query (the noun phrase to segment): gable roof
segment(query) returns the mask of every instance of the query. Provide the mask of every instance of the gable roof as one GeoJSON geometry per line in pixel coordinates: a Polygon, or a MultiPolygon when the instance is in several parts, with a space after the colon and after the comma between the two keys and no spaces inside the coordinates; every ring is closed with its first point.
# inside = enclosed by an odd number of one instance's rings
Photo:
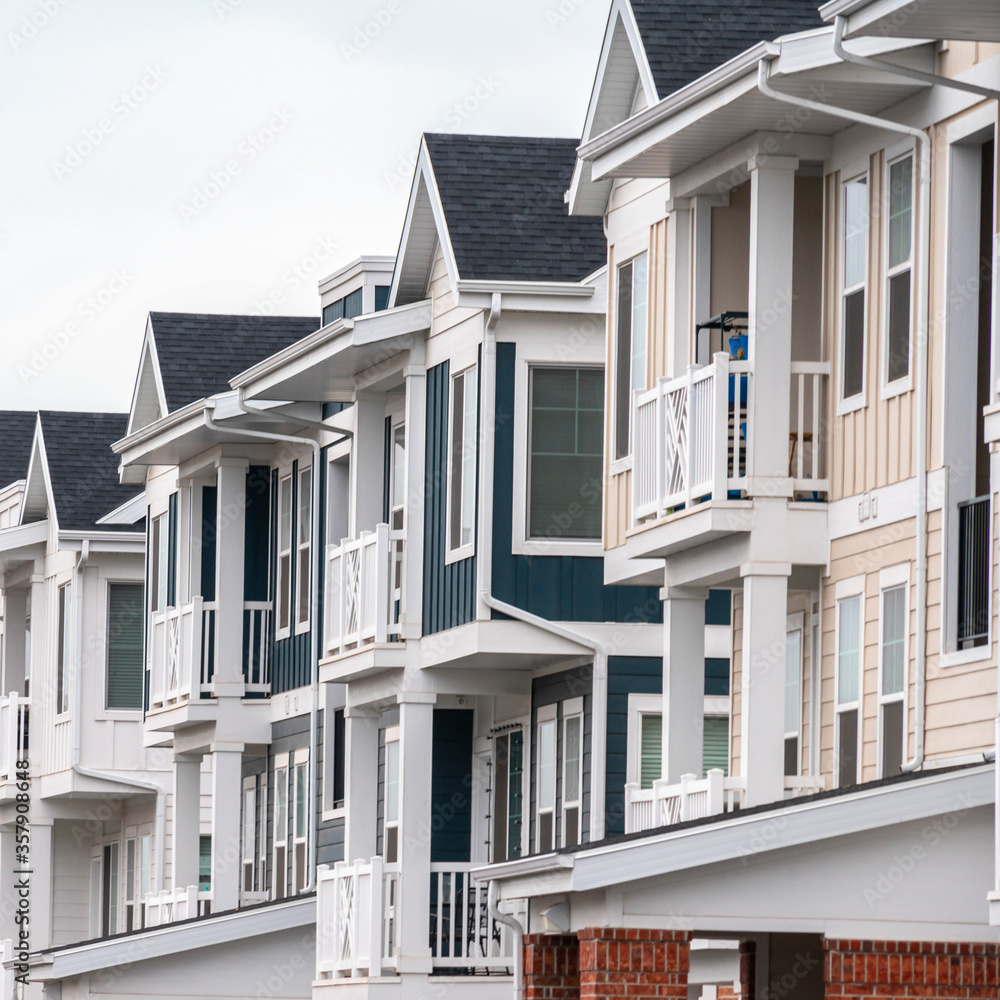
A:
{"type": "Polygon", "coordinates": [[[229,380],[248,368],[317,330],[321,325],[319,317],[204,314],[150,312],[149,319],[167,411],[171,413],[196,400],[229,390],[229,380]]]}
{"type": "Polygon", "coordinates": [[[762,41],[770,41],[784,35],[825,27],[814,0],[629,0],[649,65],[655,81],[658,99],[662,99],[762,41]]]}
{"type": "Polygon", "coordinates": [[[55,506],[59,529],[74,531],[135,531],[134,525],[96,525],[98,520],[140,492],[135,485],[119,485],[117,456],[111,450],[111,443],[125,435],[128,415],[123,413],[100,413],[57,411],[39,411],[38,418],[43,451],[36,450],[35,454],[44,453],[52,500],[55,506]]]}
{"type": "Polygon", "coordinates": [[[26,478],[36,420],[36,411],[2,410],[0,414],[0,489],[26,478]]]}
{"type": "Polygon", "coordinates": [[[425,140],[459,275],[461,279],[520,281],[579,281],[605,265],[607,249],[602,220],[569,216],[563,199],[575,165],[577,140],[502,136],[425,134],[425,140]]]}

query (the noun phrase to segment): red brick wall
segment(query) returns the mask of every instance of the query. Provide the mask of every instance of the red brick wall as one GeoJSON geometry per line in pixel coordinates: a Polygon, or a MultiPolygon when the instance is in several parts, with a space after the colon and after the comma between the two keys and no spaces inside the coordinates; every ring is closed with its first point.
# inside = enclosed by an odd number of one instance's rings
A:
{"type": "Polygon", "coordinates": [[[854,1000],[919,998],[926,1000],[995,1000],[998,996],[998,945],[994,943],[950,943],[867,941],[827,939],[824,943],[824,970],[825,994],[827,998],[849,996],[854,1000]]]}
{"type": "Polygon", "coordinates": [[[576,935],[529,934],[524,936],[524,1000],[580,1000],[580,981],[578,965],[579,943],[576,935]]]}
{"type": "Polygon", "coordinates": [[[689,934],[685,932],[640,929],[591,928],[579,931],[580,1000],[605,1000],[609,998],[667,998],[671,1000],[686,1000],[689,962],[689,934]]]}

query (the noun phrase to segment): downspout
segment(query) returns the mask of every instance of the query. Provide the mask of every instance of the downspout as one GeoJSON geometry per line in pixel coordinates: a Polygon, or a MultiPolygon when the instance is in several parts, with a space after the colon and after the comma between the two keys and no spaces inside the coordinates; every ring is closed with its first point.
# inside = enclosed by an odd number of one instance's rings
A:
{"type": "Polygon", "coordinates": [[[524,929],[518,920],[511,916],[503,913],[499,910],[497,904],[498,888],[496,880],[489,880],[487,899],[489,913],[491,918],[509,928],[513,934],[513,974],[514,1000],[521,1000],[523,993],[523,941],[524,929]]]}
{"type": "Polygon", "coordinates": [[[90,540],[84,537],[81,544],[81,551],[74,570],[73,589],[75,600],[75,650],[74,707],[72,725],[73,740],[72,755],[72,772],[81,776],[104,781],[112,781],[151,792],[156,794],[155,819],[155,836],[158,847],[157,854],[155,890],[159,892],[163,886],[163,868],[165,829],[165,807],[166,789],[153,782],[85,768],[80,764],[82,736],[81,732],[83,653],[83,573],[89,561],[90,551],[90,540]]]}
{"type": "MultiPolygon", "coordinates": [[[[916,528],[916,603],[914,756],[902,765],[902,772],[916,771],[922,766],[925,753],[926,689],[927,497],[927,439],[928,405],[927,394],[929,287],[929,249],[931,142],[925,131],[897,122],[772,90],[768,82],[771,59],[761,59],[758,65],[758,88],[762,94],[774,100],[857,123],[910,136],[915,139],[920,152],[918,245],[917,250],[916,347],[915,399],[917,414],[917,424],[915,434],[917,495],[916,528]]],[[[834,47],[836,54],[843,24],[839,18],[834,33],[834,47]]],[[[893,72],[890,66],[879,63],[879,70],[893,72]]]]}
{"type": "MultiPolygon", "coordinates": [[[[601,642],[500,600],[492,594],[492,507],[493,465],[495,458],[495,431],[496,327],[502,311],[501,294],[495,292],[492,296],[490,311],[485,325],[481,379],[480,454],[481,469],[478,525],[477,570],[481,602],[488,608],[589,649],[594,655],[592,690],[594,719],[604,719],[606,715],[606,686],[608,651],[601,642]]],[[[592,725],[591,803],[589,833],[591,843],[604,838],[605,757],[606,725],[592,725]]]]}
{"type": "MultiPolygon", "coordinates": [[[[318,608],[320,555],[316,550],[319,538],[320,514],[319,491],[321,476],[321,445],[311,438],[262,431],[218,426],[206,410],[204,414],[205,427],[223,434],[230,434],[262,440],[310,446],[313,453],[313,464],[311,512],[311,555],[310,570],[312,598],[318,608]]],[[[318,664],[319,654],[319,633],[313,612],[310,622],[310,664],[311,686],[310,725],[310,752],[307,771],[311,807],[309,811],[309,835],[307,843],[307,881],[302,891],[311,892],[316,886],[316,843],[318,828],[316,804],[316,778],[315,763],[318,750],[318,712],[319,690],[318,664]]],[[[273,419],[274,415],[263,411],[253,411],[242,403],[242,390],[238,397],[239,405],[248,413],[261,413],[273,419]]]]}

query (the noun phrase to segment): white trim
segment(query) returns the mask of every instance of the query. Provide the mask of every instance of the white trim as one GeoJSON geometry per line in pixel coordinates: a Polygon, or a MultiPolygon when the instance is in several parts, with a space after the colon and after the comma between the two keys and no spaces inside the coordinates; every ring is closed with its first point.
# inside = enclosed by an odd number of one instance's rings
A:
{"type": "Polygon", "coordinates": [[[626,784],[640,783],[641,719],[642,715],[659,715],[662,720],[663,708],[662,694],[640,694],[632,693],[628,695],[627,710],[627,745],[626,768],[626,784]]]}
{"type": "Polygon", "coordinates": [[[917,225],[925,223],[917,218],[917,159],[914,138],[908,138],[884,150],[880,236],[881,242],[881,321],[882,333],[879,346],[879,369],[880,399],[885,400],[912,390],[915,301],[917,283],[914,279],[916,234],[917,225]],[[906,263],[889,267],[891,208],[891,168],[907,158],[911,160],[910,217],[910,246],[906,263]],[[889,286],[891,279],[905,272],[910,272],[910,288],[907,375],[892,382],[888,381],[889,348],[891,331],[889,286]]]}
{"type": "Polygon", "coordinates": [[[908,738],[908,695],[910,679],[909,658],[910,650],[909,631],[911,572],[911,562],[905,562],[881,570],[879,575],[878,654],[876,698],[877,706],[876,774],[878,779],[883,778],[883,751],[884,747],[883,716],[883,706],[890,703],[901,702],[903,718],[901,760],[905,762],[908,758],[907,750],[908,738]],[[886,695],[883,691],[884,661],[884,626],[885,622],[884,607],[885,594],[889,591],[901,589],[904,597],[903,614],[903,673],[902,690],[886,695]]]}
{"type": "Polygon", "coordinates": [[[543,706],[539,706],[536,710],[536,722],[553,721],[557,718],[557,709],[558,707],[556,703],[543,706]]]}
{"type": "Polygon", "coordinates": [[[837,362],[837,385],[833,388],[836,402],[835,412],[838,417],[862,409],[867,405],[869,324],[868,315],[870,302],[869,273],[871,250],[871,186],[870,165],[866,164],[864,170],[852,175],[843,175],[838,187],[837,224],[837,338],[836,342],[837,362]],[[849,287],[845,285],[846,271],[846,188],[863,180],[867,198],[865,213],[866,218],[864,240],[865,251],[862,281],[849,287]],[[845,301],[848,295],[862,291],[864,298],[862,342],[862,371],[861,388],[858,393],[849,397],[843,397],[843,386],[845,370],[845,301]]]}
{"type": "MultiPolygon", "coordinates": [[[[646,321],[644,355],[645,375],[643,389],[648,385],[650,352],[649,281],[649,237],[647,232],[645,249],[640,250],[623,260],[614,259],[613,290],[609,291],[609,313],[613,318],[612,328],[608,331],[611,345],[610,360],[611,381],[610,390],[611,408],[605,419],[610,428],[609,455],[612,465],[633,458],[632,422],[634,373],[631,364],[635,353],[635,331],[632,325],[632,314],[629,320],[630,339],[629,352],[629,396],[626,418],[628,425],[628,447],[626,455],[617,456],[618,418],[618,347],[620,308],[619,297],[621,268],[629,264],[633,265],[639,256],[646,255],[646,321]],[[614,303],[613,313],[610,307],[612,298],[614,303]]],[[[631,292],[632,312],[634,316],[635,271],[633,267],[631,278],[631,292]]]]}
{"type": "Polygon", "coordinates": [[[836,596],[834,612],[835,620],[833,704],[834,718],[833,779],[835,787],[839,787],[840,735],[839,714],[853,711],[857,713],[857,737],[856,775],[859,784],[861,779],[863,735],[863,697],[864,683],[866,604],[865,577],[861,575],[839,581],[836,586],[836,596]],[[854,700],[841,703],[839,699],[841,634],[841,603],[852,600],[859,600],[857,695],[854,700]]]}
{"type": "Polygon", "coordinates": [[[118,506],[97,520],[95,524],[133,525],[146,514],[146,495],[143,491],[118,506]]]}
{"type": "Polygon", "coordinates": [[[581,696],[563,701],[562,706],[561,728],[563,754],[561,762],[557,751],[557,766],[561,772],[562,782],[562,792],[559,803],[561,826],[559,839],[563,847],[572,847],[582,843],[584,834],[583,823],[583,805],[586,790],[584,786],[584,731],[585,725],[584,700],[581,696]],[[568,757],[566,750],[568,723],[574,719],[579,721],[579,744],[577,768],[578,798],[568,801],[566,791],[568,771],[568,757]],[[566,836],[566,816],[568,802],[577,809],[577,844],[568,844],[566,836]]]}
{"type": "MultiPolygon", "coordinates": [[[[446,434],[447,438],[446,450],[445,505],[445,566],[470,558],[476,554],[477,547],[476,543],[477,519],[473,511],[470,541],[453,548],[451,544],[453,510],[452,505],[452,484],[456,469],[453,460],[455,445],[453,437],[455,397],[455,383],[457,378],[474,372],[477,398],[481,390],[479,365],[475,362],[458,370],[452,370],[449,365],[448,382],[448,405],[446,434]]],[[[483,498],[478,496],[478,477],[474,472],[467,484],[463,475],[462,486],[463,500],[466,488],[476,492],[475,504],[483,502],[483,498]]],[[[471,441],[478,442],[480,436],[478,422],[479,406],[475,410],[476,425],[473,430],[471,441]]],[[[468,428],[463,418],[463,443],[469,440],[468,428]]],[[[463,381],[463,394],[466,389],[463,381]]]]}
{"type": "Polygon", "coordinates": [[[559,740],[558,723],[558,705],[554,703],[537,709],[534,730],[537,748],[536,759],[533,765],[535,769],[536,792],[534,806],[535,830],[534,844],[536,852],[541,852],[541,817],[546,814],[551,815],[551,831],[552,843],[548,846],[547,850],[556,849],[557,834],[555,822],[559,797],[558,792],[559,740]],[[542,763],[542,728],[552,726],[553,737],[552,748],[552,803],[543,807],[541,803],[542,781],[541,771],[542,763]]]}
{"type": "Polygon", "coordinates": [[[313,518],[303,519],[302,514],[303,496],[307,496],[311,507],[315,500],[315,485],[313,477],[312,461],[304,462],[300,459],[297,466],[295,489],[295,529],[292,541],[292,552],[294,553],[295,607],[290,617],[291,626],[296,635],[309,632],[312,616],[312,607],[317,595],[310,593],[305,620],[299,620],[299,610],[301,606],[301,598],[300,587],[303,581],[300,567],[303,549],[309,550],[305,576],[306,586],[311,589],[313,576],[312,571],[312,559],[318,557],[315,541],[312,537],[313,518]],[[303,544],[301,537],[303,522],[308,526],[309,540],[303,544]],[[307,472],[310,477],[308,491],[303,491],[302,484],[303,477],[307,472]]]}
{"type": "Polygon", "coordinates": [[[296,572],[295,561],[293,557],[296,552],[294,525],[296,520],[294,479],[291,465],[273,470],[278,472],[276,499],[275,575],[274,613],[275,641],[289,638],[294,631],[295,610],[292,606],[292,593],[291,582],[296,572]],[[281,571],[282,545],[281,505],[282,499],[282,487],[286,481],[289,485],[289,542],[288,555],[289,565],[287,579],[283,580],[281,571]],[[288,624],[283,627],[280,623],[280,614],[283,588],[287,592],[288,624]]]}

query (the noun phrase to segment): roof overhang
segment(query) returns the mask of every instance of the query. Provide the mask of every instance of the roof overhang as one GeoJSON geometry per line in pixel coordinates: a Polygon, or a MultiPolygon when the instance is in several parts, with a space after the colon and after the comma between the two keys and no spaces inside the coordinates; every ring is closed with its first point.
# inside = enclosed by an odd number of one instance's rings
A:
{"type": "MultiPolygon", "coordinates": [[[[581,147],[580,158],[590,161],[593,177],[646,177],[671,179],[671,197],[679,197],[676,179],[688,169],[727,149],[760,134],[778,137],[768,155],[802,156],[800,147],[831,136],[848,126],[843,118],[832,114],[804,112],[766,97],[757,86],[760,60],[771,60],[770,83],[773,89],[876,116],[928,86],[884,72],[841,63],[832,50],[833,28],[823,28],[759,44],[655,105],[581,147]]],[[[888,54],[888,60],[928,71],[933,71],[933,47],[912,42],[865,40],[856,47],[861,54],[888,54]]]]}
{"type": "Polygon", "coordinates": [[[43,553],[49,534],[49,524],[47,520],[41,520],[4,529],[0,533],[0,570],[6,570],[43,553]]]}
{"type": "Polygon", "coordinates": [[[457,284],[457,306],[490,310],[493,294],[500,294],[503,311],[519,311],[600,314],[605,312],[607,307],[607,283],[603,279],[606,274],[606,267],[580,282],[558,282],[499,281],[460,279],[457,284]]]}
{"type": "Polygon", "coordinates": [[[247,399],[317,402],[353,402],[357,377],[394,357],[410,350],[431,328],[431,304],[424,300],[370,314],[334,322],[238,375],[230,382],[234,389],[241,390],[247,399]]]}
{"type": "Polygon", "coordinates": [[[820,8],[821,17],[830,21],[840,15],[847,19],[845,37],[875,36],[881,38],[901,38],[941,40],[1000,41],[1000,13],[995,0],[832,0],[820,8]]]}
{"type": "Polygon", "coordinates": [[[146,515],[147,504],[144,490],[97,520],[97,525],[133,525],[146,515]]]}

